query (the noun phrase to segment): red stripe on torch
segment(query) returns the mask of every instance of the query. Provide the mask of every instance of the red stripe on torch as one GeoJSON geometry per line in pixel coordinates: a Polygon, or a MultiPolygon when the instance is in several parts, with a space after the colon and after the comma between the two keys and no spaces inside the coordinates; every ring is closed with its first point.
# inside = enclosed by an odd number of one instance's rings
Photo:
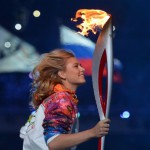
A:
{"type": "Polygon", "coordinates": [[[104,68],[107,62],[106,54],[106,50],[105,49],[102,55],[101,61],[99,69],[99,83],[98,81],[99,85],[99,96],[101,97],[100,100],[104,114],[105,115],[106,115],[106,111],[107,101],[107,86],[108,86],[106,83],[106,93],[103,92],[105,92],[103,88],[103,74],[104,68]]]}

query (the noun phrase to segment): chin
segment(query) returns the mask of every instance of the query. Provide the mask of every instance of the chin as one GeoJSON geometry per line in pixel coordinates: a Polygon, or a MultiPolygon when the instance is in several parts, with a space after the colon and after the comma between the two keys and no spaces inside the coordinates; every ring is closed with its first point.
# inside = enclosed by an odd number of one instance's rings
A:
{"type": "Polygon", "coordinates": [[[86,83],[86,80],[84,80],[80,83],[82,84],[86,83]]]}
{"type": "Polygon", "coordinates": [[[79,86],[83,84],[86,83],[86,80],[83,81],[76,84],[79,86]]]}

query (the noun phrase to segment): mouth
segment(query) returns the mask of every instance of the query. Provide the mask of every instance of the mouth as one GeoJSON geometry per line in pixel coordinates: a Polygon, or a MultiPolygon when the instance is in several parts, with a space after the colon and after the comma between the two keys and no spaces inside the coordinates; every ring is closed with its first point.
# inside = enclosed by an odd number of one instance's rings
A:
{"type": "Polygon", "coordinates": [[[80,76],[84,77],[85,75],[84,74],[80,74],[80,76]]]}

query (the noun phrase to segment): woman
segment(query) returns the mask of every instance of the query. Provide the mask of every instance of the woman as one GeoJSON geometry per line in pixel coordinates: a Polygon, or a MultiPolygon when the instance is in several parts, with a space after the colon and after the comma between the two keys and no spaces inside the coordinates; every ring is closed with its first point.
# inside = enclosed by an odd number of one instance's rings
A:
{"type": "Polygon", "coordinates": [[[72,127],[76,119],[77,109],[77,105],[78,101],[75,93],[79,85],[86,83],[84,73],[85,70],[80,64],[72,52],[61,49],[56,49],[44,55],[40,62],[36,67],[33,72],[34,81],[33,84],[33,103],[35,108],[38,108],[41,103],[44,107],[44,113],[45,117],[42,125],[44,129],[44,134],[45,140],[49,149],[50,150],[63,150],[72,147],[89,140],[93,138],[100,137],[107,135],[109,130],[109,126],[110,120],[106,119],[97,123],[93,128],[81,132],[75,133],[71,133],[72,127]]]}

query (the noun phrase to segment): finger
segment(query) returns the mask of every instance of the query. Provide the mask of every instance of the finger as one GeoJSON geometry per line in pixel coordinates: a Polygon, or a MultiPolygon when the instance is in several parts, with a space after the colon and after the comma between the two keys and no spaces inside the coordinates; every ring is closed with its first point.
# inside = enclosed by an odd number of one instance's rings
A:
{"type": "Polygon", "coordinates": [[[108,124],[103,124],[99,127],[102,128],[109,128],[111,126],[108,124]]]}
{"type": "Polygon", "coordinates": [[[109,128],[103,128],[102,132],[103,131],[104,132],[108,132],[109,130],[109,128]]]}
{"type": "Polygon", "coordinates": [[[108,124],[104,124],[104,126],[102,127],[108,128],[111,126],[108,124]]]}
{"type": "Polygon", "coordinates": [[[106,123],[110,123],[111,122],[110,119],[104,119],[103,121],[106,123]]]}
{"type": "Polygon", "coordinates": [[[108,134],[108,132],[103,132],[102,135],[104,136],[108,134]]]}

